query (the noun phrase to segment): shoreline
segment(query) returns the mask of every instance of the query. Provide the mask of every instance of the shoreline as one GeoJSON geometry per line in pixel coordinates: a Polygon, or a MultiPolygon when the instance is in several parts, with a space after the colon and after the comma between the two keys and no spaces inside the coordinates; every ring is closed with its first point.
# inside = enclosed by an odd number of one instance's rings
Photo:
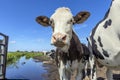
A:
{"type": "Polygon", "coordinates": [[[59,75],[57,67],[54,63],[51,63],[54,61],[48,61],[48,63],[44,63],[43,66],[43,68],[44,66],[46,71],[47,69],[47,73],[46,73],[41,76],[44,76],[45,80],[59,80],[58,77],[59,79],[59,75]]]}
{"type": "Polygon", "coordinates": [[[57,67],[54,60],[50,60],[50,58],[46,57],[41,57],[37,56],[33,58],[36,59],[43,63],[43,67],[45,67],[45,70],[48,72],[41,75],[46,79],[44,80],[59,80],[58,77],[59,79],[59,75],[57,67]]]}
{"type": "MultiPolygon", "coordinates": [[[[46,80],[59,80],[59,75],[57,67],[54,60],[51,60],[47,57],[48,58],[44,57],[40,57],[38,56],[33,58],[36,59],[40,61],[41,62],[43,62],[43,67],[45,67],[45,70],[48,72],[43,74],[42,75],[45,79],[46,80]]],[[[97,80],[105,80],[106,79],[106,75],[105,77],[106,73],[105,75],[107,68],[105,66],[101,68],[98,68],[97,66],[97,78],[98,76],[97,80]]],[[[120,80],[120,73],[119,75],[120,71],[116,72],[118,71],[114,71],[114,75],[113,76],[114,80],[120,80]]],[[[91,80],[87,78],[86,78],[83,80],[91,80]]],[[[73,78],[73,76],[71,80],[75,80],[73,78]]]]}

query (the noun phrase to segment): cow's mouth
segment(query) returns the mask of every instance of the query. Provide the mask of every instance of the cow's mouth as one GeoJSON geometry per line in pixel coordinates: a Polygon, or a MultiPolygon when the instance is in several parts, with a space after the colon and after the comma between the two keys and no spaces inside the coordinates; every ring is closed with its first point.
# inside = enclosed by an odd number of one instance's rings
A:
{"type": "Polygon", "coordinates": [[[64,42],[57,42],[53,44],[54,46],[62,48],[63,47],[66,45],[64,42]]]}

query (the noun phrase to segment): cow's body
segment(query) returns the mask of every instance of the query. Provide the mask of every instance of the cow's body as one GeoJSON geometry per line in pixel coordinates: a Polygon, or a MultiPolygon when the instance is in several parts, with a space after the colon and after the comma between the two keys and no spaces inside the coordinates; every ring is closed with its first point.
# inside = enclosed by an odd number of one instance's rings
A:
{"type": "Polygon", "coordinates": [[[89,48],[91,52],[92,53],[94,54],[98,62],[99,62],[103,65],[104,65],[108,68],[107,73],[108,80],[114,80],[111,78],[113,78],[112,76],[111,69],[118,70],[120,70],[120,0],[113,0],[110,8],[106,14],[103,20],[99,22],[95,28],[93,30],[89,39],[89,48]]]}
{"type": "Polygon", "coordinates": [[[85,45],[81,44],[78,38],[74,32],[73,31],[73,36],[70,42],[70,47],[68,51],[69,52],[65,52],[61,51],[58,47],[56,53],[57,54],[56,57],[56,62],[59,69],[60,77],[61,80],[70,80],[71,75],[73,74],[76,69],[77,71],[77,73],[76,80],[82,80],[84,76],[83,75],[83,69],[84,71],[86,67],[85,67],[88,61],[89,53],[90,53],[88,49],[85,45]]]}
{"type": "MultiPolygon", "coordinates": [[[[58,8],[55,12],[50,18],[50,20],[48,17],[44,16],[40,16],[36,18],[36,21],[42,25],[45,26],[51,26],[53,30],[53,32],[51,40],[51,44],[52,44],[57,47],[56,54],[56,62],[58,66],[60,76],[60,80],[70,80],[70,78],[72,74],[72,73],[76,68],[77,72],[76,80],[82,80],[83,75],[82,74],[82,69],[86,68],[85,67],[86,61],[86,57],[83,56],[86,56],[84,55],[89,53],[89,52],[88,48],[84,45],[81,44],[77,36],[72,29],[73,25],[73,24],[77,23],[77,24],[81,23],[86,20],[89,16],[90,15],[89,12],[81,12],[79,13],[75,16],[73,16],[70,10],[70,9],[64,7],[62,8],[58,8]]],[[[87,56],[89,55],[86,55],[87,56]]]]}

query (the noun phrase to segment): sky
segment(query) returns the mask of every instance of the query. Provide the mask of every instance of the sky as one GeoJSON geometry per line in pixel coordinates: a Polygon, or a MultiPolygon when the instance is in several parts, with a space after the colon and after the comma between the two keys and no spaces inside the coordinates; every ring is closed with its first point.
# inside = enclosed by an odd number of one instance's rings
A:
{"type": "Polygon", "coordinates": [[[79,12],[82,11],[86,11],[90,12],[91,15],[90,16],[85,22],[81,24],[77,24],[73,26],[73,30],[75,31],[79,38],[81,42],[87,44],[86,36],[88,38],[92,30],[100,20],[102,20],[105,14],[109,8],[112,0],[0,0],[0,32],[9,36],[8,52],[9,51],[18,51],[16,50],[25,51],[48,51],[55,48],[54,46],[50,45],[51,35],[52,35],[52,31],[51,27],[48,27],[46,28],[38,24],[35,20],[36,17],[42,15],[44,15],[50,17],[54,12],[57,8],[62,7],[66,7],[70,8],[73,15],[75,15],[79,12]]]}

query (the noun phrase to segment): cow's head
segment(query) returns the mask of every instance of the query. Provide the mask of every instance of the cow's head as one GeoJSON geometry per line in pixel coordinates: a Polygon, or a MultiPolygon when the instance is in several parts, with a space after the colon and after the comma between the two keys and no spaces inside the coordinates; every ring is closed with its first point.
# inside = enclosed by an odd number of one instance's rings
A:
{"type": "Polygon", "coordinates": [[[69,46],[70,45],[70,41],[72,37],[72,27],[74,24],[78,24],[84,22],[90,15],[90,13],[85,11],[81,12],[80,12],[75,16],[72,15],[71,11],[67,8],[61,7],[63,8],[58,8],[53,15],[49,18],[45,16],[38,16],[36,19],[36,21],[40,24],[44,26],[51,26],[53,30],[53,32],[51,40],[51,44],[52,44],[57,47],[62,48],[65,46],[69,46]]]}

